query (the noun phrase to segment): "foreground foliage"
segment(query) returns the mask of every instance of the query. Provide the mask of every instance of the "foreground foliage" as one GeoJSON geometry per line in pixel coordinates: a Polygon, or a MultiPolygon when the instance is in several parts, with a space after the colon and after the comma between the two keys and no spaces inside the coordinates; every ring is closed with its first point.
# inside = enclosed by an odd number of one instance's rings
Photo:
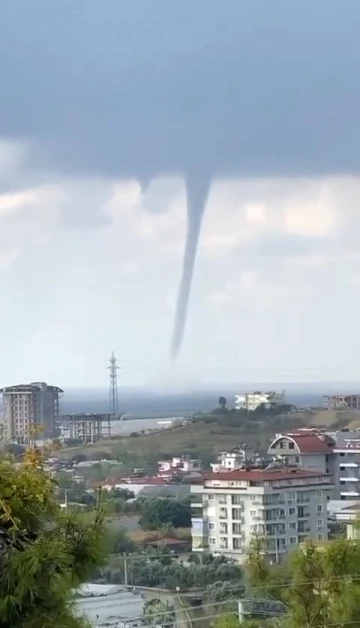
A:
{"type": "Polygon", "coordinates": [[[0,460],[0,628],[77,628],[84,625],[82,619],[75,616],[71,598],[73,591],[91,575],[96,566],[102,564],[105,555],[103,519],[99,509],[93,513],[70,515],[64,514],[54,500],[54,483],[42,469],[40,460],[35,451],[23,463],[15,465],[11,460],[0,460]]]}
{"type": "MultiPolygon", "coordinates": [[[[277,566],[270,566],[265,562],[261,549],[261,544],[256,544],[250,554],[247,567],[248,578],[253,590],[253,596],[254,602],[252,615],[256,618],[256,598],[267,599],[281,603],[282,610],[277,621],[277,625],[294,628],[312,627],[323,628],[334,626],[342,627],[348,625],[356,628],[360,627],[360,543],[346,540],[335,540],[319,545],[309,543],[290,554],[284,564],[277,566]]],[[[263,610],[258,625],[264,626],[266,615],[263,610]]],[[[268,622],[272,623],[274,619],[269,619],[272,614],[268,613],[268,622]]]]}

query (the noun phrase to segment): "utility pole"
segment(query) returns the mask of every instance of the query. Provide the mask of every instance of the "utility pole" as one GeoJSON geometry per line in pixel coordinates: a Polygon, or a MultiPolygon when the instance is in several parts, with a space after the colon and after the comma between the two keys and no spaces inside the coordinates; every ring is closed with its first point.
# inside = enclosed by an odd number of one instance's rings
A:
{"type": "Polygon", "coordinates": [[[109,373],[109,399],[110,413],[115,417],[117,417],[119,413],[118,392],[118,372],[119,368],[118,363],[113,351],[108,365],[109,373]]]}
{"type": "Polygon", "coordinates": [[[124,585],[127,586],[128,586],[128,580],[127,563],[127,557],[125,553],[124,554],[124,585]]]}

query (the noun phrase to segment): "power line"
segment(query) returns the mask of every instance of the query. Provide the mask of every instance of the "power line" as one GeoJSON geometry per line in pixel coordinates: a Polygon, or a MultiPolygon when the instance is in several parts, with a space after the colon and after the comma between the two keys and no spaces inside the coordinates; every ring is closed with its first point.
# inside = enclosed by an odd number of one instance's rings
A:
{"type": "MultiPolygon", "coordinates": [[[[138,552],[133,552],[135,553],[126,554],[127,561],[131,560],[144,558],[150,560],[155,560],[166,557],[173,557],[171,553],[151,554],[150,552],[149,554],[138,552]]],[[[319,541],[319,546],[322,543],[330,545],[341,544],[347,543],[356,544],[360,543],[360,539],[337,538],[339,539],[330,539],[320,542],[319,541]]],[[[113,557],[123,558],[124,554],[111,554],[112,558],[113,557]]],[[[181,554],[177,555],[180,559],[181,554]]],[[[197,564],[195,563],[186,563],[189,564],[197,564]]],[[[240,568],[243,566],[239,564],[240,568]]],[[[183,560],[179,563],[182,564],[183,560]]],[[[154,539],[155,542],[158,539],[154,539]]],[[[311,546],[311,541],[309,541],[309,542],[311,546]]],[[[75,491],[78,489],[74,489],[75,491]]]]}
{"type": "MultiPolygon", "coordinates": [[[[203,621],[209,619],[217,618],[233,614],[238,615],[238,611],[227,610],[226,612],[191,619],[191,624],[195,621],[203,621]]],[[[211,603],[197,607],[197,609],[212,607],[212,608],[227,604],[233,604],[240,600],[224,600],[220,602],[211,603]]],[[[254,598],[252,599],[246,598],[248,599],[241,598],[241,601],[252,602],[281,603],[281,600],[270,599],[262,600],[254,598]]],[[[273,616],[279,616],[279,614],[271,611],[256,611],[256,615],[273,616]]],[[[318,583],[319,579],[314,580],[310,580],[297,583],[298,587],[304,584],[311,584],[318,583]]],[[[165,611],[157,614],[157,617],[167,616],[169,611],[165,611]]],[[[358,619],[357,621],[344,622],[342,625],[350,625],[355,623],[359,623],[358,619]]],[[[332,624],[327,624],[327,628],[340,625],[337,622],[332,624]]],[[[327,578],[327,582],[337,581],[339,578],[327,578]]],[[[132,619],[135,621],[140,621],[144,616],[139,616],[132,619]]],[[[311,626],[311,628],[323,628],[323,624],[311,626]]],[[[356,578],[352,578],[352,582],[359,582],[360,577],[356,578]]],[[[278,585],[277,588],[281,586],[289,588],[289,584],[278,585]]],[[[254,587],[253,590],[261,589],[266,587],[258,586],[260,587],[254,587]]],[[[174,592],[168,591],[171,596],[177,595],[174,592]]],[[[138,604],[138,601],[134,601],[129,604],[138,604]]],[[[159,591],[161,590],[154,587],[153,591],[159,591]]],[[[176,609],[180,612],[183,609],[176,609]]],[[[181,591],[177,594],[181,596],[181,591]]],[[[347,577],[346,575],[341,578],[347,577]]],[[[283,614],[285,617],[286,613],[283,614]]]]}

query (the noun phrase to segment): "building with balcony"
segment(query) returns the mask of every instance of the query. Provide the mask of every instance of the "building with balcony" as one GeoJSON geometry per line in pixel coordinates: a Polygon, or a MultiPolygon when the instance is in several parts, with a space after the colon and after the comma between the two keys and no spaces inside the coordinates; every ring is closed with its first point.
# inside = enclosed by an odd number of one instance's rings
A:
{"type": "Polygon", "coordinates": [[[242,394],[236,395],[235,400],[235,409],[238,410],[254,411],[261,406],[263,406],[268,409],[278,405],[283,405],[286,403],[284,390],[280,393],[272,391],[265,392],[257,391],[249,392],[242,394]]]}
{"type": "Polygon", "coordinates": [[[327,499],[333,488],[331,476],[323,471],[307,471],[296,468],[275,469],[265,469],[251,468],[204,475],[202,485],[191,485],[192,529],[192,551],[197,552],[208,551],[215,554],[222,554],[242,562],[246,560],[246,555],[252,540],[256,537],[264,537],[264,550],[271,561],[278,562],[292,548],[309,539],[321,541],[327,539],[328,532],[327,517],[327,499]]]}
{"type": "Polygon", "coordinates": [[[21,444],[28,444],[39,438],[52,438],[58,434],[59,408],[59,401],[62,390],[55,386],[51,386],[43,382],[37,382],[29,384],[10,386],[0,390],[2,394],[2,411],[3,439],[17,442],[21,444]]]}
{"type": "Polygon", "coordinates": [[[328,434],[335,442],[333,450],[336,457],[336,472],[335,476],[337,488],[337,499],[344,501],[352,501],[360,499],[360,431],[340,431],[328,434]]]}

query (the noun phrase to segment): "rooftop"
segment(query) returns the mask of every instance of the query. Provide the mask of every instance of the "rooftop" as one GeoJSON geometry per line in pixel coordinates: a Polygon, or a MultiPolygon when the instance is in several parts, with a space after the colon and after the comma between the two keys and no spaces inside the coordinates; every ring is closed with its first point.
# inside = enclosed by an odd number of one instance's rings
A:
{"type": "Polygon", "coordinates": [[[321,472],[302,470],[296,467],[290,467],[282,469],[262,469],[256,468],[242,469],[238,469],[216,473],[204,474],[204,480],[226,480],[231,481],[236,480],[264,482],[278,481],[290,479],[309,479],[323,477],[330,477],[330,474],[328,474],[321,472]]]}
{"type": "Polygon", "coordinates": [[[305,432],[297,431],[299,432],[294,432],[278,435],[271,444],[269,449],[273,449],[277,442],[285,438],[294,442],[299,453],[304,454],[311,454],[332,453],[335,443],[333,439],[325,433],[317,432],[305,432]]]}

